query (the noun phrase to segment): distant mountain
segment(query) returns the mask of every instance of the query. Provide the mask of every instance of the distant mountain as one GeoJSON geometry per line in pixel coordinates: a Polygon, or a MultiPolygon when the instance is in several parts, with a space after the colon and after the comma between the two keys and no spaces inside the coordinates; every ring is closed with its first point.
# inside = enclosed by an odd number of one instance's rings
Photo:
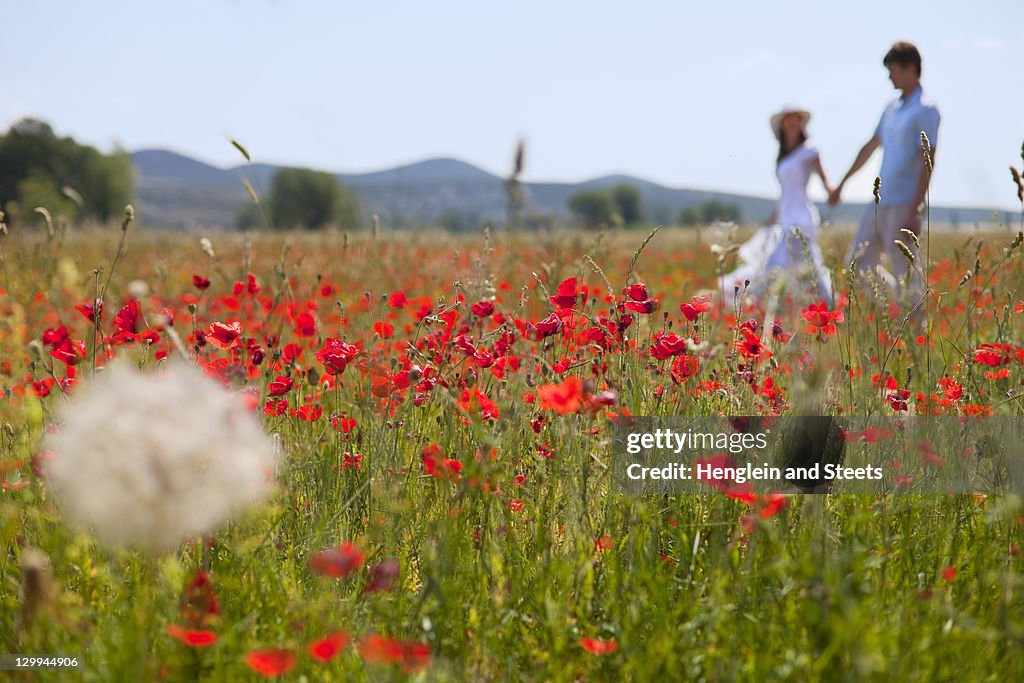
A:
{"type": "Polygon", "coordinates": [[[145,184],[158,186],[165,184],[232,186],[237,185],[237,177],[229,172],[171,151],[163,150],[143,150],[133,153],[132,158],[137,174],[137,181],[145,184]]]}
{"type": "Polygon", "coordinates": [[[451,158],[437,158],[418,162],[388,170],[355,175],[343,174],[339,176],[346,182],[363,186],[428,182],[442,182],[465,183],[502,181],[501,179],[466,162],[451,158]]]}
{"type": "MultiPolygon", "coordinates": [[[[486,224],[503,225],[507,206],[505,180],[458,159],[436,158],[376,172],[357,174],[337,174],[337,178],[356,194],[368,223],[370,214],[378,214],[385,229],[422,225],[438,225],[455,229],[475,230],[486,224]]],[[[242,180],[247,179],[259,192],[266,193],[279,166],[255,163],[224,170],[167,150],[141,150],[132,155],[137,174],[138,212],[141,221],[149,225],[187,229],[213,229],[233,227],[238,210],[251,200],[242,180]]],[[[680,210],[712,199],[737,204],[745,222],[757,222],[770,215],[774,199],[700,190],[671,188],[626,175],[612,175],[577,183],[523,183],[526,214],[536,221],[562,221],[569,218],[568,198],[582,190],[628,183],[638,187],[650,219],[655,223],[673,224],[680,210]]],[[[933,207],[932,220],[938,223],[993,223],[993,210],[933,207]]],[[[823,218],[835,222],[856,222],[865,206],[846,204],[836,208],[820,206],[823,218]]]]}

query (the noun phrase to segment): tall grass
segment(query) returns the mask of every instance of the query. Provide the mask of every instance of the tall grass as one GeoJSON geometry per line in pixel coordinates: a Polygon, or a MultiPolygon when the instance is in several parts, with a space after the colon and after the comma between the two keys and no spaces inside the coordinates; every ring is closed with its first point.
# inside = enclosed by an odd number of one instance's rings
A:
{"type": "MultiPolygon", "coordinates": [[[[937,290],[935,327],[919,340],[884,301],[839,297],[849,316],[835,338],[803,332],[802,302],[783,302],[775,317],[791,340],[765,335],[773,357],[750,368],[735,351],[736,326],[748,318],[772,325],[756,307],[716,308],[690,324],[677,308],[715,278],[710,250],[687,235],[656,230],[637,248],[637,235],[491,236],[484,240],[433,234],[344,238],[337,234],[216,236],[209,252],[178,235],[138,233],[107,277],[105,326],[89,344],[91,360],[133,279],[147,282],[146,316],[166,306],[176,310],[175,330],[190,341],[213,320],[242,319],[254,338],[279,337],[254,377],[229,376],[232,386],[256,386],[262,407],[269,382],[284,372],[297,379],[291,405],[319,404],[324,415],[311,423],[289,414],[264,418],[286,453],[277,496],[205,543],[200,538],[161,560],[103,547],[68,524],[32,464],[61,392],[37,399],[31,383],[63,376],[61,367],[33,341],[59,323],[81,337],[93,329],[72,307],[96,298],[97,270],[112,253],[112,233],[6,239],[0,337],[5,353],[2,447],[0,644],[4,652],[72,654],[83,663],[68,680],[249,680],[246,652],[278,646],[299,653],[293,678],[377,680],[404,677],[400,666],[368,664],[353,645],[326,665],[303,654],[306,644],[339,628],[359,639],[374,632],[429,645],[431,664],[415,675],[426,680],[974,680],[1024,677],[1021,534],[1024,506],[1019,496],[795,496],[773,517],[761,517],[745,503],[719,495],[621,496],[610,489],[610,413],[643,415],[758,414],[789,410],[801,387],[812,383],[831,414],[892,415],[879,369],[945,412],[1020,415],[1021,365],[1009,363],[1010,376],[990,378],[970,354],[981,343],[1022,344],[1019,255],[1003,236],[982,236],[970,288],[963,285],[963,238],[935,235],[930,283],[937,290]],[[464,355],[427,344],[457,310],[477,345],[493,345],[503,326],[468,312],[474,302],[494,296],[498,312],[536,322],[549,313],[549,294],[567,277],[580,277],[591,290],[577,317],[596,322],[624,297],[616,283],[646,282],[661,309],[638,318],[623,340],[602,349],[562,336],[514,345],[521,366],[499,377],[464,355]],[[209,625],[219,638],[210,648],[188,648],[164,632],[179,619],[183,587],[203,561],[204,549],[221,610],[209,625]],[[367,593],[367,569],[333,580],[310,570],[310,555],[351,540],[366,553],[366,565],[397,558],[401,576],[391,591],[367,593]],[[561,415],[522,398],[572,374],[618,397],[608,410],[561,415]],[[705,341],[698,373],[679,384],[647,350],[655,333],[670,330],[705,341]],[[362,344],[364,368],[350,368],[327,390],[313,353],[327,336],[362,344]],[[409,392],[374,393],[374,380],[403,368],[407,359],[445,380],[418,406],[409,392]],[[22,564],[29,546],[47,554],[58,593],[32,603],[22,564]],[[463,467],[456,478],[428,475],[420,451],[432,442],[463,467]],[[495,421],[463,414],[461,388],[477,388],[501,409],[495,421]],[[963,386],[963,396],[943,406],[929,400],[943,376],[963,386]],[[316,315],[316,337],[297,337],[287,307],[316,315]],[[271,368],[288,342],[302,345],[301,360],[271,368]],[[262,288],[258,297],[232,293],[251,271],[262,288]],[[353,418],[358,426],[347,434],[331,426],[331,415],[353,418]],[[616,643],[608,654],[591,654],[582,639],[616,643]],[[215,283],[204,293],[191,286],[193,274],[210,275],[215,283]],[[759,388],[771,377],[783,403],[771,402],[759,388]],[[395,308],[390,297],[399,291],[416,302],[395,308]],[[942,370],[928,371],[927,353],[942,357],[942,370]],[[385,321],[395,328],[391,339],[373,329],[385,321]],[[413,313],[423,304],[433,310],[420,320],[413,313]]],[[[116,349],[151,369],[166,339],[153,347],[137,344],[116,349]]],[[[217,357],[208,347],[199,352],[200,363],[217,357]]]]}

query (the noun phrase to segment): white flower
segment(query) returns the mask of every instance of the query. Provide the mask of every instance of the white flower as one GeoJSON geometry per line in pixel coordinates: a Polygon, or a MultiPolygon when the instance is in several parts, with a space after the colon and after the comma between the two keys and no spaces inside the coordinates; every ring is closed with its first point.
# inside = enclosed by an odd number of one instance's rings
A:
{"type": "Polygon", "coordinates": [[[127,289],[130,295],[137,300],[142,300],[150,293],[149,284],[142,280],[133,280],[127,285],[127,289]]]}
{"type": "Polygon", "coordinates": [[[79,388],[62,411],[59,430],[47,437],[46,448],[54,453],[46,462],[46,478],[74,520],[93,529],[102,540],[113,545],[138,545],[158,552],[174,549],[182,540],[214,531],[242,507],[258,500],[270,490],[275,457],[274,444],[237,396],[189,365],[172,364],[152,374],[143,374],[125,361],[115,361],[91,382],[79,388]]]}

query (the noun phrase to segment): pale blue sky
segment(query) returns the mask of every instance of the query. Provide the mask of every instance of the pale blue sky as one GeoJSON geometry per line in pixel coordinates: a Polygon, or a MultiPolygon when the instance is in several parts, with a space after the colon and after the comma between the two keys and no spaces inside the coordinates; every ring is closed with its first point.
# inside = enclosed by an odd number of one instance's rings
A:
{"type": "MultiPolygon", "coordinates": [[[[873,129],[885,104],[895,96],[880,60],[895,39],[916,41],[924,57],[922,84],[942,113],[932,200],[947,205],[1017,206],[1007,165],[1019,165],[1024,129],[1024,2],[1013,0],[974,3],[930,2],[735,2],[341,2],[285,0],[198,0],[111,2],[0,0],[0,126],[30,114],[47,120],[61,133],[109,150],[115,142],[128,149],[167,147],[222,167],[242,163],[225,136],[238,138],[258,161],[303,165],[339,172],[364,172],[441,155],[459,157],[494,173],[506,174],[518,137],[527,139],[526,179],[576,181],[610,173],[627,173],[665,184],[773,196],[775,142],[766,123],[771,113],[786,103],[802,104],[814,113],[810,129],[829,175],[838,180],[873,129]]],[[[845,199],[868,200],[879,157],[850,182],[845,199]]]]}

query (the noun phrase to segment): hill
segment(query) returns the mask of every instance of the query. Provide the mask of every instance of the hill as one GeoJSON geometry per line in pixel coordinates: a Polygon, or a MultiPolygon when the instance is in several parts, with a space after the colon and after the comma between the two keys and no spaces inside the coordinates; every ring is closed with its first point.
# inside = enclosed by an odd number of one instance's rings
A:
{"type": "MultiPolygon", "coordinates": [[[[370,214],[378,214],[385,229],[422,225],[439,225],[458,230],[504,224],[507,205],[505,180],[463,161],[450,158],[435,158],[376,172],[357,174],[337,174],[338,179],[356,193],[367,220],[370,214]]],[[[250,200],[242,180],[246,178],[258,191],[266,192],[279,165],[253,164],[222,169],[167,150],[140,150],[132,155],[136,170],[140,220],[151,225],[187,229],[213,229],[233,227],[238,210],[250,200]]],[[[570,217],[567,206],[570,197],[581,190],[606,187],[625,182],[637,186],[652,222],[673,224],[680,210],[712,199],[737,204],[745,222],[757,222],[770,215],[773,199],[710,191],[668,187],[626,175],[612,175],[577,183],[523,183],[526,215],[534,222],[562,221],[570,217]]],[[[971,208],[933,207],[932,221],[957,225],[993,222],[993,210],[971,208]]],[[[865,205],[847,204],[836,208],[820,206],[823,219],[838,223],[857,221],[865,205]]],[[[999,212],[995,222],[1007,219],[999,212]]]]}

